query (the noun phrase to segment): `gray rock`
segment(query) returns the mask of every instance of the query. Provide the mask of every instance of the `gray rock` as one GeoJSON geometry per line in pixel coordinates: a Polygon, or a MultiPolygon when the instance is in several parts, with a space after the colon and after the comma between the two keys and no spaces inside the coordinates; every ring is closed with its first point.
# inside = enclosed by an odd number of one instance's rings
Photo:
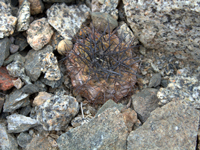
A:
{"type": "Polygon", "coordinates": [[[67,132],[63,134],[57,139],[57,143],[60,150],[69,149],[86,149],[90,150],[95,149],[103,149],[108,150],[112,149],[123,150],[126,146],[126,139],[128,135],[128,130],[124,122],[123,116],[122,115],[117,108],[108,108],[108,109],[104,111],[104,112],[97,116],[89,122],[84,124],[83,125],[70,130],[67,132]]]}
{"type": "Polygon", "coordinates": [[[79,109],[79,105],[75,98],[71,96],[65,95],[55,95],[51,97],[42,104],[37,107],[36,106],[37,119],[43,126],[44,130],[49,130],[47,131],[56,130],[61,130],[66,128],[73,117],[78,113],[79,109]]]}
{"type": "Polygon", "coordinates": [[[23,148],[24,148],[28,145],[26,144],[29,144],[32,138],[28,133],[25,133],[24,132],[20,133],[17,137],[17,141],[18,145],[22,147],[23,148]]]}
{"type": "Polygon", "coordinates": [[[5,98],[4,97],[0,97],[0,113],[3,107],[5,98]]]}
{"type": "Polygon", "coordinates": [[[27,94],[31,94],[39,92],[39,90],[37,86],[33,84],[28,84],[24,86],[21,90],[22,92],[27,94]]]}
{"type": "Polygon", "coordinates": [[[196,60],[200,59],[199,42],[200,42],[199,33],[199,25],[200,21],[199,17],[200,11],[199,1],[195,0],[191,2],[187,0],[185,1],[181,1],[177,0],[173,1],[157,1],[151,0],[147,1],[129,0],[123,0],[125,12],[126,14],[127,20],[131,27],[134,33],[144,45],[145,47],[154,49],[161,50],[161,49],[174,52],[175,51],[182,51],[184,55],[185,51],[193,56],[196,60]]]}
{"type": "Polygon", "coordinates": [[[46,85],[47,85],[53,88],[57,88],[57,87],[61,86],[62,82],[64,81],[62,75],[60,79],[61,80],[53,81],[46,79],[43,77],[40,78],[40,81],[46,85]]]}
{"type": "Polygon", "coordinates": [[[19,114],[13,114],[7,117],[5,118],[7,118],[8,126],[8,133],[18,133],[23,132],[28,130],[32,127],[34,127],[38,125],[38,124],[37,120],[33,119],[32,119],[29,117],[24,116],[19,114]]]}
{"type": "Polygon", "coordinates": [[[28,116],[28,115],[31,111],[32,108],[30,104],[26,106],[21,108],[19,112],[19,114],[26,116],[28,116]]]}
{"type": "Polygon", "coordinates": [[[30,22],[30,2],[28,0],[24,0],[18,11],[18,20],[17,27],[17,31],[26,31],[28,29],[30,22]]]}
{"type": "Polygon", "coordinates": [[[44,85],[41,81],[37,81],[34,83],[38,88],[38,89],[40,92],[45,91],[47,91],[47,88],[45,84],[44,85]]]}
{"type": "Polygon", "coordinates": [[[13,92],[7,96],[6,95],[6,100],[4,104],[3,111],[4,112],[13,112],[15,110],[20,108],[21,107],[25,106],[29,104],[29,94],[26,94],[21,91],[21,90],[17,90],[13,92]]]}
{"type": "Polygon", "coordinates": [[[18,145],[15,138],[8,133],[5,125],[4,124],[0,124],[0,149],[3,150],[18,150],[18,145]]]}
{"type": "Polygon", "coordinates": [[[138,117],[142,123],[145,122],[150,115],[150,113],[158,107],[160,106],[158,104],[159,100],[156,95],[158,90],[156,89],[151,88],[147,88],[143,90],[139,93],[133,95],[132,98],[132,105],[135,111],[137,112],[138,116],[138,117]]]}
{"type": "Polygon", "coordinates": [[[58,2],[70,3],[76,0],[43,0],[43,2],[53,3],[58,2]]]}
{"type": "Polygon", "coordinates": [[[113,18],[117,20],[118,18],[118,11],[117,7],[119,3],[119,0],[92,0],[91,6],[92,8],[92,12],[100,12],[110,14],[113,18]]]}
{"type": "Polygon", "coordinates": [[[17,24],[17,18],[13,16],[12,16],[11,12],[11,8],[9,4],[8,5],[3,2],[0,1],[0,30],[1,28],[0,33],[0,38],[2,38],[6,36],[12,35],[14,33],[16,22],[17,24]]]}
{"type": "Polygon", "coordinates": [[[116,107],[120,112],[124,106],[122,104],[118,104],[114,102],[114,101],[110,99],[111,100],[109,100],[105,103],[104,104],[97,112],[95,116],[97,116],[106,110],[106,109],[116,107]]]}
{"type": "Polygon", "coordinates": [[[143,150],[148,149],[157,150],[164,149],[162,150],[170,149],[174,149],[181,150],[185,149],[190,150],[195,149],[196,145],[197,136],[199,120],[199,112],[192,107],[189,106],[181,101],[177,101],[175,102],[171,102],[161,108],[158,108],[152,112],[150,117],[148,119],[141,127],[130,133],[127,139],[127,150],[143,150]]]}
{"type": "Polygon", "coordinates": [[[19,45],[19,51],[21,51],[25,49],[28,45],[27,40],[22,34],[19,34],[15,36],[15,40],[14,44],[19,45]]]}
{"type": "Polygon", "coordinates": [[[77,7],[76,5],[68,6],[64,3],[54,3],[47,11],[47,17],[48,21],[54,29],[56,29],[64,38],[69,39],[70,39],[78,32],[82,25],[86,20],[89,14],[89,8],[85,5],[81,5],[77,7]]]}
{"type": "Polygon", "coordinates": [[[158,72],[157,74],[153,74],[151,79],[150,80],[148,88],[149,86],[149,88],[154,87],[158,87],[156,86],[160,85],[161,81],[161,76],[158,72]]]}
{"type": "Polygon", "coordinates": [[[0,53],[0,67],[3,65],[4,61],[9,55],[10,54],[9,50],[11,43],[11,41],[7,38],[3,38],[5,39],[0,39],[0,50],[1,48],[0,53]]]}
{"type": "Polygon", "coordinates": [[[10,47],[10,53],[16,53],[19,49],[19,45],[11,44],[10,47]]]}
{"type": "Polygon", "coordinates": [[[95,28],[96,28],[101,31],[103,31],[106,29],[104,28],[108,26],[108,21],[109,23],[109,27],[111,32],[114,31],[112,30],[118,26],[118,24],[117,20],[113,18],[113,17],[106,13],[96,12],[92,12],[91,14],[92,22],[95,28]]]}

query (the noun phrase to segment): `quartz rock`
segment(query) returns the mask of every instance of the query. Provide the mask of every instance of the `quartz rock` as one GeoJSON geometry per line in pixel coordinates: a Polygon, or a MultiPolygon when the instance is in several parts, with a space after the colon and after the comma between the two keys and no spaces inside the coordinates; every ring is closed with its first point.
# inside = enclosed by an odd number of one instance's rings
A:
{"type": "Polygon", "coordinates": [[[18,89],[20,89],[24,84],[19,77],[18,79],[14,80],[12,80],[14,86],[18,89]]]}
{"type": "Polygon", "coordinates": [[[50,25],[55,29],[66,39],[70,39],[78,32],[82,25],[86,20],[88,15],[89,9],[86,5],[81,5],[78,7],[74,5],[70,6],[68,6],[64,3],[58,4],[60,3],[54,3],[47,11],[47,18],[50,25]]]}
{"type": "Polygon", "coordinates": [[[30,129],[30,128],[38,125],[38,122],[34,119],[30,119],[32,118],[28,117],[18,114],[13,114],[7,117],[8,127],[8,132],[11,133],[18,133],[26,131],[30,129]]]}
{"type": "Polygon", "coordinates": [[[10,6],[5,4],[5,3],[0,1],[0,30],[1,28],[0,33],[0,38],[2,38],[6,36],[12,35],[14,33],[16,22],[17,24],[17,18],[13,16],[12,16],[11,12],[11,8],[10,6]]]}
{"type": "Polygon", "coordinates": [[[200,10],[199,1],[197,0],[192,1],[188,0],[181,1],[179,0],[170,1],[150,0],[146,1],[130,0],[123,0],[125,13],[127,18],[127,22],[129,23],[131,28],[136,36],[138,37],[140,41],[145,47],[153,49],[171,51],[171,52],[180,51],[184,54],[185,51],[193,56],[196,60],[200,60],[200,50],[199,52],[200,44],[199,46],[200,39],[199,32],[200,32],[199,28],[200,20],[199,18],[200,14],[200,10]]]}
{"type": "Polygon", "coordinates": [[[30,22],[30,2],[29,4],[28,0],[24,0],[18,11],[18,16],[17,31],[21,32],[19,31],[26,31],[28,29],[30,22]]]}
{"type": "Polygon", "coordinates": [[[0,124],[0,144],[1,142],[0,147],[0,149],[3,150],[18,150],[18,145],[16,139],[8,133],[5,125],[4,124],[0,124]]]}
{"type": "Polygon", "coordinates": [[[127,139],[127,150],[137,149],[138,150],[150,149],[154,150],[163,149],[195,149],[196,147],[197,134],[198,130],[199,120],[199,111],[194,109],[194,108],[189,106],[185,103],[182,101],[177,101],[175,102],[171,102],[160,108],[158,108],[152,112],[150,116],[147,120],[141,127],[130,133],[127,139]]]}
{"type": "Polygon", "coordinates": [[[110,14],[113,18],[117,20],[118,18],[118,11],[117,7],[119,3],[119,0],[92,0],[91,7],[92,5],[92,12],[100,12],[110,14]]]}
{"type": "Polygon", "coordinates": [[[43,126],[44,130],[49,130],[47,131],[56,130],[61,130],[66,128],[73,117],[78,113],[79,109],[79,105],[75,98],[71,96],[65,95],[55,95],[51,97],[43,103],[37,107],[36,106],[37,119],[43,126]]]}
{"type": "Polygon", "coordinates": [[[57,140],[57,142],[59,149],[86,149],[90,148],[95,149],[111,149],[124,150],[126,146],[126,139],[128,135],[128,131],[126,126],[122,115],[117,108],[109,108],[97,116],[89,122],[70,130],[67,132],[61,135],[57,140]]]}
{"type": "Polygon", "coordinates": [[[4,61],[9,55],[10,54],[9,50],[11,42],[8,38],[3,38],[5,39],[0,39],[0,50],[1,48],[0,53],[0,67],[3,65],[4,61]]]}
{"type": "Polygon", "coordinates": [[[43,18],[36,20],[31,23],[28,30],[27,31],[27,41],[34,50],[39,50],[43,48],[50,40],[52,35],[53,35],[53,30],[52,28],[48,23],[46,18],[43,18]]]}

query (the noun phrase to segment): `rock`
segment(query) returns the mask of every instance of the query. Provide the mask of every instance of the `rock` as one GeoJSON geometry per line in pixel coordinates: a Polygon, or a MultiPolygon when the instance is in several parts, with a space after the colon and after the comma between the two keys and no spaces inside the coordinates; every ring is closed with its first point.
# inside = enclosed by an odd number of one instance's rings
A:
{"type": "Polygon", "coordinates": [[[132,98],[132,105],[135,111],[137,112],[138,116],[138,117],[142,123],[144,123],[150,115],[150,113],[158,107],[160,106],[158,104],[159,100],[156,96],[156,94],[158,90],[156,89],[151,88],[147,88],[143,90],[139,93],[133,95],[132,98]]]}
{"type": "Polygon", "coordinates": [[[18,11],[18,18],[17,27],[17,31],[25,31],[29,28],[30,20],[30,2],[28,0],[24,0],[18,11]]]}
{"type": "Polygon", "coordinates": [[[149,88],[154,87],[158,87],[156,86],[160,85],[161,81],[161,76],[158,72],[158,74],[153,74],[151,79],[150,80],[149,84],[149,88]]]}
{"type": "Polygon", "coordinates": [[[50,40],[52,35],[53,35],[53,30],[49,24],[48,23],[46,18],[40,18],[42,19],[38,19],[34,21],[30,24],[29,29],[27,31],[27,41],[34,50],[39,50],[43,48],[50,40]]]}
{"type": "Polygon", "coordinates": [[[128,131],[126,126],[122,115],[117,108],[109,108],[97,116],[89,122],[84,124],[83,125],[70,130],[67,132],[61,135],[57,140],[57,142],[59,149],[63,150],[64,149],[86,149],[90,148],[95,149],[114,149],[121,150],[125,148],[126,146],[126,139],[128,135],[128,131]]]}
{"type": "Polygon", "coordinates": [[[78,103],[75,98],[67,95],[55,95],[51,97],[42,104],[36,108],[37,118],[37,119],[43,126],[44,130],[50,131],[52,130],[56,130],[56,131],[64,129],[68,126],[68,124],[74,116],[78,113],[79,107],[78,103]]]}
{"type": "Polygon", "coordinates": [[[47,18],[50,25],[55,29],[66,39],[70,39],[78,32],[82,25],[86,20],[88,16],[89,8],[85,5],[81,5],[78,7],[74,6],[76,5],[68,6],[64,3],[58,4],[60,3],[54,3],[47,11],[47,18]]]}
{"type": "MultiPolygon", "coordinates": [[[[30,11],[31,15],[36,15],[43,12],[44,9],[44,5],[42,1],[40,0],[28,0],[29,3],[30,1],[30,11]]],[[[19,0],[19,4],[20,6],[23,2],[23,0],[19,0]]]]}
{"type": "Polygon", "coordinates": [[[106,109],[116,107],[120,112],[124,106],[122,104],[118,104],[114,102],[114,101],[110,99],[111,100],[106,101],[102,107],[98,110],[95,116],[97,116],[106,110],[106,109]]]}
{"type": "Polygon", "coordinates": [[[26,72],[31,79],[32,81],[36,81],[39,77],[41,73],[41,72],[45,73],[45,77],[43,78],[47,78],[49,80],[59,80],[61,77],[60,70],[58,66],[58,63],[56,58],[52,52],[53,50],[51,46],[49,45],[45,46],[47,47],[42,48],[44,49],[38,51],[30,50],[27,55],[26,58],[25,66],[26,72]]]}
{"type": "Polygon", "coordinates": [[[82,125],[91,121],[92,117],[91,116],[87,116],[83,118],[82,116],[79,116],[75,117],[73,120],[72,118],[71,125],[75,128],[82,125]]]}
{"type": "MultiPolygon", "coordinates": [[[[109,27],[111,32],[114,31],[112,30],[118,26],[118,24],[117,20],[112,17],[108,14],[99,12],[92,12],[91,14],[92,22],[95,28],[99,30],[99,31],[103,31],[106,29],[104,28],[108,26],[108,21],[109,23],[109,27]]],[[[107,30],[108,32],[108,29],[107,30]]]]}
{"type": "Polygon", "coordinates": [[[26,106],[21,108],[19,112],[19,114],[26,116],[28,116],[28,115],[31,111],[32,108],[30,104],[26,106]]]}
{"type": "Polygon", "coordinates": [[[12,81],[12,80],[16,79],[14,77],[10,76],[6,68],[4,67],[0,67],[0,90],[6,91],[12,88],[14,85],[12,81]]]}
{"type": "Polygon", "coordinates": [[[15,138],[8,133],[5,125],[4,124],[0,124],[0,144],[1,142],[0,147],[0,149],[3,150],[18,150],[18,145],[15,138]]]}
{"type": "Polygon", "coordinates": [[[184,54],[185,51],[193,56],[196,60],[200,59],[199,44],[200,40],[199,35],[199,20],[197,17],[200,13],[199,5],[197,0],[192,2],[175,0],[177,1],[165,1],[167,2],[159,1],[152,1],[154,0],[149,1],[127,0],[123,0],[125,13],[126,13],[127,20],[131,27],[134,33],[139,39],[140,41],[145,47],[153,49],[171,51],[171,52],[180,51],[184,54]]]}
{"type": "Polygon", "coordinates": [[[28,143],[25,149],[26,150],[38,150],[36,149],[43,150],[56,150],[54,149],[53,149],[50,143],[49,142],[48,138],[46,138],[46,137],[39,134],[33,138],[29,144],[28,143]]]}
{"type": "Polygon", "coordinates": [[[13,16],[12,16],[11,12],[11,8],[10,6],[5,4],[5,3],[0,1],[0,30],[1,28],[0,33],[0,38],[2,38],[6,36],[12,35],[14,33],[16,22],[17,24],[17,18],[13,16]]]}
{"type": "Polygon", "coordinates": [[[11,44],[10,47],[10,53],[16,53],[19,49],[19,45],[11,44]]]}
{"type": "Polygon", "coordinates": [[[38,87],[38,89],[40,92],[45,91],[47,91],[47,89],[46,85],[42,83],[42,82],[38,80],[38,82],[37,80],[34,84],[38,87]]]}
{"type": "Polygon", "coordinates": [[[199,120],[199,112],[192,107],[189,106],[181,101],[177,101],[175,102],[171,102],[161,108],[158,108],[152,112],[150,117],[147,120],[141,127],[130,133],[127,139],[127,150],[138,149],[136,150],[153,149],[195,149],[196,145],[197,136],[199,120]]]}
{"type": "Polygon", "coordinates": [[[8,127],[8,132],[11,133],[18,133],[26,131],[30,129],[30,128],[38,125],[38,122],[34,119],[30,119],[32,118],[28,117],[18,114],[13,114],[7,117],[8,127]]]}
{"type": "Polygon", "coordinates": [[[29,144],[32,139],[32,137],[27,133],[24,132],[20,133],[17,137],[17,141],[18,145],[22,147],[23,148],[24,148],[28,145],[26,144],[29,144]]]}
{"type": "Polygon", "coordinates": [[[131,41],[131,45],[136,45],[140,42],[138,40],[134,35],[125,22],[121,22],[118,30],[117,31],[118,36],[125,41],[125,43],[129,44],[131,41]]]}
{"type": "Polygon", "coordinates": [[[0,53],[0,68],[3,64],[4,60],[8,57],[10,53],[9,50],[11,42],[8,38],[3,38],[5,39],[0,39],[0,50],[1,48],[0,53]]]}
{"type": "Polygon", "coordinates": [[[57,47],[57,50],[59,54],[64,55],[68,52],[72,50],[73,46],[73,43],[69,40],[67,39],[63,39],[65,40],[60,41],[57,47]]]}
{"type": "Polygon", "coordinates": [[[74,1],[75,0],[42,0],[45,2],[54,3],[59,2],[70,3],[74,1]]]}
{"type": "Polygon", "coordinates": [[[18,89],[19,89],[24,85],[24,81],[23,83],[19,77],[18,79],[14,80],[12,80],[14,86],[18,89]]]}
{"type": "Polygon", "coordinates": [[[42,77],[41,76],[40,81],[46,85],[47,85],[53,88],[56,88],[62,85],[63,79],[61,75],[61,78],[59,80],[53,81],[46,79],[42,77]]]}
{"type": "Polygon", "coordinates": [[[100,12],[110,14],[113,18],[117,20],[118,18],[118,11],[117,7],[119,3],[119,0],[92,0],[91,7],[92,5],[92,12],[100,12]]]}
{"type": "Polygon", "coordinates": [[[17,109],[24,106],[28,105],[30,103],[29,100],[29,94],[26,94],[21,91],[21,90],[17,90],[13,92],[6,97],[6,102],[5,100],[3,112],[12,112],[17,109]]]}
{"type": "Polygon", "coordinates": [[[20,90],[24,93],[29,94],[33,94],[39,92],[39,90],[37,86],[33,84],[28,84],[26,85],[20,90]]]}
{"type": "Polygon", "coordinates": [[[122,113],[124,120],[124,121],[127,127],[129,132],[131,132],[133,130],[134,124],[136,124],[138,119],[137,118],[137,113],[133,110],[130,108],[126,109],[124,109],[123,108],[122,113]]]}
{"type": "Polygon", "coordinates": [[[169,83],[166,88],[160,88],[157,94],[158,99],[159,98],[161,106],[171,101],[183,100],[190,105],[194,106],[196,108],[200,108],[200,92],[199,94],[200,88],[200,84],[198,76],[194,74],[190,75],[190,69],[187,70],[189,71],[185,71],[186,68],[182,69],[180,69],[177,71],[177,75],[175,75],[169,78],[169,83]]]}
{"type": "Polygon", "coordinates": [[[0,113],[2,109],[4,104],[4,97],[0,97],[0,113]]]}
{"type": "Polygon", "coordinates": [[[15,36],[15,40],[14,44],[17,45],[19,45],[19,51],[21,51],[25,49],[28,45],[26,38],[20,33],[21,34],[19,34],[15,36]]]}
{"type": "Polygon", "coordinates": [[[39,93],[35,98],[33,102],[33,106],[38,106],[38,107],[44,103],[46,101],[51,98],[52,94],[50,94],[46,92],[39,92],[39,93]]]}
{"type": "Polygon", "coordinates": [[[53,50],[57,50],[58,46],[58,45],[60,42],[61,41],[64,39],[56,30],[54,33],[55,34],[53,34],[51,39],[49,43],[53,48],[53,50]]]}

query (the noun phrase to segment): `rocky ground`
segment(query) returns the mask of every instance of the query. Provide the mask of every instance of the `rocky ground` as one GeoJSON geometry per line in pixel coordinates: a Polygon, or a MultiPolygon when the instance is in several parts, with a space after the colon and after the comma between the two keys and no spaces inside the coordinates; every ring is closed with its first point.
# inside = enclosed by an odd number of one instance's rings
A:
{"type": "Polygon", "coordinates": [[[185,149],[189,150],[200,149],[199,141],[200,136],[199,125],[200,93],[200,52],[199,48],[200,36],[200,7],[198,0],[173,1],[151,0],[145,1],[129,0],[35,0],[0,0],[0,149],[4,150],[31,149],[102,149],[142,149],[185,149]],[[124,43],[132,39],[133,51],[139,57],[137,82],[134,86],[134,92],[123,98],[117,103],[110,99],[104,105],[92,103],[73,90],[73,81],[70,77],[65,62],[66,52],[72,49],[74,43],[73,39],[83,26],[89,26],[91,22],[95,26],[99,26],[102,31],[109,24],[111,30],[119,27],[116,34],[125,36],[124,43]]]}

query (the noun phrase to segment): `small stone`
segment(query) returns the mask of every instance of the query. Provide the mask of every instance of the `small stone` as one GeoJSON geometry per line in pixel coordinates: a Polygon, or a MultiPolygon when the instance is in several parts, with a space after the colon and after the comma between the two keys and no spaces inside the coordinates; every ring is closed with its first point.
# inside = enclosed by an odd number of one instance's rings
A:
{"type": "Polygon", "coordinates": [[[51,99],[49,98],[53,95],[46,92],[39,92],[39,93],[35,98],[33,102],[33,106],[38,106],[38,107],[43,104],[43,103],[49,99],[51,99]]]}
{"type": "Polygon", "coordinates": [[[3,107],[5,98],[1,97],[0,98],[0,113],[3,107]]]}
{"type": "Polygon", "coordinates": [[[45,2],[54,3],[59,2],[70,3],[74,1],[75,0],[42,0],[45,2]]]}
{"type": "Polygon", "coordinates": [[[130,133],[127,139],[127,150],[138,149],[136,150],[153,149],[151,150],[161,149],[165,150],[170,149],[196,149],[197,141],[197,137],[199,122],[199,111],[189,106],[183,101],[176,101],[168,103],[164,106],[153,111],[150,116],[144,124],[139,128],[135,130],[130,133]]]}
{"type": "Polygon", "coordinates": [[[56,30],[54,33],[55,34],[53,34],[51,39],[49,43],[53,48],[53,50],[57,50],[58,49],[58,45],[60,42],[61,41],[64,39],[56,30]]]}
{"type": "Polygon", "coordinates": [[[10,53],[16,53],[19,49],[19,45],[11,44],[10,47],[10,53]]]}
{"type": "Polygon", "coordinates": [[[28,114],[30,114],[32,108],[30,104],[26,106],[21,108],[19,112],[19,114],[26,116],[28,116],[28,114]]]}
{"type": "Polygon", "coordinates": [[[151,79],[150,80],[148,88],[149,86],[149,88],[154,87],[158,87],[156,86],[160,85],[161,81],[161,76],[158,72],[158,74],[153,74],[151,79]]]}
{"type": "Polygon", "coordinates": [[[66,128],[73,117],[78,113],[79,107],[78,103],[75,98],[67,95],[55,95],[51,97],[38,107],[36,109],[37,116],[37,120],[43,125],[44,130],[50,131],[53,130],[59,131],[58,130],[66,129],[66,128]]]}
{"type": "Polygon", "coordinates": [[[19,34],[15,36],[15,40],[14,44],[17,45],[19,45],[19,51],[21,51],[25,49],[28,45],[26,38],[20,33],[21,34],[19,34]]]}
{"type": "Polygon", "coordinates": [[[32,137],[27,133],[21,132],[23,133],[20,133],[17,137],[17,141],[18,145],[22,147],[23,148],[24,148],[28,145],[26,144],[29,144],[32,139],[32,137]]]}
{"type": "MultiPolygon", "coordinates": [[[[92,12],[91,14],[92,22],[95,28],[99,30],[99,31],[103,31],[106,29],[104,28],[108,26],[108,21],[109,23],[110,32],[112,32],[114,28],[115,28],[119,25],[118,24],[117,20],[112,17],[108,14],[106,13],[96,12],[92,12]]],[[[108,32],[108,29],[107,30],[108,32]]]]}
{"type": "Polygon", "coordinates": [[[12,80],[14,86],[18,89],[19,89],[24,85],[24,81],[23,83],[19,77],[17,80],[12,80]]]}
{"type": "Polygon", "coordinates": [[[54,80],[56,81],[46,79],[43,77],[40,78],[40,81],[46,85],[47,85],[54,89],[57,88],[62,85],[63,81],[62,75],[61,78],[58,80],[54,80]]]}
{"type": "Polygon", "coordinates": [[[75,117],[73,120],[72,118],[71,124],[74,128],[82,125],[89,122],[90,120],[91,122],[92,117],[91,116],[87,116],[83,118],[81,117],[83,116],[79,116],[75,117]]]}
{"type": "Polygon", "coordinates": [[[88,18],[87,13],[89,12],[89,8],[85,5],[81,5],[78,7],[74,5],[70,6],[68,6],[64,3],[54,3],[47,11],[47,18],[49,23],[55,29],[66,39],[70,39],[78,32],[82,25],[86,20],[87,16],[88,18]]]}
{"type": "Polygon", "coordinates": [[[0,1],[0,30],[1,28],[0,33],[0,38],[2,38],[6,36],[12,35],[14,33],[16,22],[17,24],[17,18],[13,16],[12,16],[11,12],[11,8],[10,6],[5,4],[5,3],[0,1]]]}
{"type": "Polygon", "coordinates": [[[53,31],[51,27],[48,23],[46,19],[47,18],[43,18],[36,20],[31,23],[28,30],[27,31],[27,40],[31,47],[35,50],[39,50],[43,48],[50,40],[52,35],[53,35],[53,31]]]}
{"type": "Polygon", "coordinates": [[[30,119],[32,118],[28,117],[18,114],[13,114],[7,117],[8,127],[8,132],[11,133],[18,133],[23,132],[29,130],[29,128],[33,127],[38,125],[38,122],[34,119],[30,119]]]}
{"type": "Polygon", "coordinates": [[[115,108],[109,108],[97,116],[89,122],[70,130],[67,132],[61,135],[57,140],[57,142],[59,149],[86,149],[90,148],[95,149],[111,149],[124,150],[126,147],[126,139],[128,135],[128,131],[126,126],[124,122],[123,116],[118,109],[114,107],[115,108]]]}
{"type": "Polygon", "coordinates": [[[135,111],[137,112],[138,116],[138,117],[143,124],[146,120],[147,120],[150,115],[150,113],[158,107],[160,106],[158,104],[159,100],[156,95],[158,90],[156,89],[151,88],[147,88],[143,90],[139,93],[133,95],[132,98],[132,105],[135,111]]]}
{"type": "MultiPolygon", "coordinates": [[[[9,55],[10,54],[9,50],[11,42],[8,38],[3,38],[5,39],[0,39],[0,50],[1,48],[0,53],[0,67],[3,65],[4,61],[9,55]]],[[[1,5],[1,1],[0,3],[1,5]]]]}
{"type": "Polygon", "coordinates": [[[14,77],[10,76],[6,68],[4,67],[0,67],[0,90],[6,91],[12,88],[14,85],[12,81],[12,80],[16,79],[14,77]]]}
{"type": "MultiPolygon", "coordinates": [[[[44,9],[44,5],[42,1],[40,0],[28,0],[30,3],[30,11],[31,15],[36,15],[43,12],[44,9]]],[[[23,0],[19,0],[19,7],[23,2],[23,0]]]]}
{"type": "Polygon", "coordinates": [[[21,90],[23,93],[29,94],[33,94],[39,92],[39,91],[38,87],[34,84],[29,84],[25,85],[21,90]]]}
{"type": "Polygon", "coordinates": [[[60,41],[58,45],[57,50],[59,54],[64,55],[71,50],[72,50],[73,46],[73,44],[70,40],[66,39],[65,39],[61,41],[60,41]]]}
{"type": "Polygon", "coordinates": [[[24,0],[18,11],[18,20],[17,27],[17,31],[21,32],[22,31],[26,31],[28,29],[30,22],[30,4],[28,0],[24,0]]]}
{"type": "Polygon", "coordinates": [[[0,124],[0,144],[1,142],[0,147],[0,149],[3,150],[18,150],[18,145],[16,139],[15,140],[14,136],[10,135],[7,131],[6,126],[4,124],[0,124]]]}

